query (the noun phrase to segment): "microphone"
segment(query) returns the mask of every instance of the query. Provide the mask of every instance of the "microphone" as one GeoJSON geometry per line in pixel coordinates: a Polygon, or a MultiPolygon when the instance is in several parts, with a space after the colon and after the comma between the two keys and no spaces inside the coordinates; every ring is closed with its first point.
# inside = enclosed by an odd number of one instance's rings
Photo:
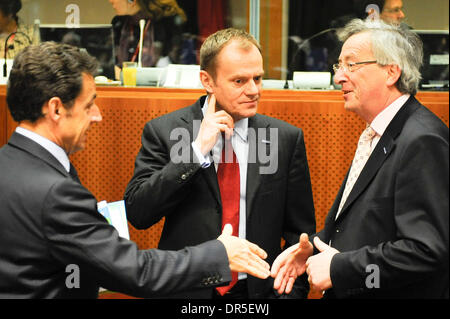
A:
{"type": "Polygon", "coordinates": [[[138,67],[141,68],[142,66],[142,61],[143,43],[144,31],[145,23],[146,23],[144,19],[142,19],[139,21],[140,31],[139,49],[138,62],[138,67]]]}
{"type": "Polygon", "coordinates": [[[14,49],[14,44],[8,45],[8,42],[11,37],[17,34],[21,34],[25,36],[29,44],[32,44],[32,41],[28,35],[24,33],[19,31],[16,31],[11,33],[6,37],[4,49],[4,60],[3,71],[3,75],[6,79],[7,75],[7,54],[8,50],[10,50],[14,49]]]}
{"type": "MultiPolygon", "coordinates": [[[[340,28],[329,28],[316,33],[309,37],[303,40],[301,40],[301,38],[299,43],[297,43],[297,47],[294,53],[288,66],[288,76],[291,71],[293,67],[293,64],[297,55],[301,50],[304,47],[312,40],[317,37],[326,33],[338,30],[340,28]]],[[[289,88],[288,79],[289,75],[288,77],[287,75],[285,84],[284,89],[288,89],[289,88]]]]}

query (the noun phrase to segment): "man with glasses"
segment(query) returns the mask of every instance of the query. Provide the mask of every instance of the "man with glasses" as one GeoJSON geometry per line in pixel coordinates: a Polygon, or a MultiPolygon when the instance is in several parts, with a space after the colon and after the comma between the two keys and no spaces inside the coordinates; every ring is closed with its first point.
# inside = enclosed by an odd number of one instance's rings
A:
{"type": "Polygon", "coordinates": [[[402,0],[385,0],[382,9],[380,16],[380,18],[386,22],[400,24],[405,17],[405,15],[403,11],[403,4],[402,0]]]}
{"type": "Polygon", "coordinates": [[[420,78],[419,69],[422,63],[422,42],[413,32],[379,21],[363,21],[358,19],[350,22],[338,35],[344,42],[338,63],[333,66],[335,73],[335,82],[342,86],[345,109],[355,113],[368,124],[360,138],[352,164],[327,217],[323,230],[312,236],[315,248],[305,233],[301,235],[299,244],[290,247],[275,260],[272,266],[275,289],[288,292],[294,279],[305,271],[308,275],[308,279],[313,288],[323,291],[328,298],[449,298],[449,292],[449,248],[449,128],[415,98],[420,78]]]}
{"type": "Polygon", "coordinates": [[[387,23],[400,24],[404,20],[405,16],[403,9],[403,0],[356,0],[355,3],[356,17],[364,19],[364,18],[368,17],[372,19],[375,18],[379,18],[387,23]]]}

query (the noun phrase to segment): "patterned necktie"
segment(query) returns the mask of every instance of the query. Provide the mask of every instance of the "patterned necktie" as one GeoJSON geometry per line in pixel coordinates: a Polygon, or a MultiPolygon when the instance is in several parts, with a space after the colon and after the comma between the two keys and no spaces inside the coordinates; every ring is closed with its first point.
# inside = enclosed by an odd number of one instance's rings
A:
{"type": "MultiPolygon", "coordinates": [[[[222,151],[221,161],[218,166],[217,175],[220,192],[222,203],[222,230],[225,224],[231,224],[233,228],[233,236],[238,236],[239,232],[239,214],[240,192],[240,179],[239,164],[236,155],[233,150],[231,143],[231,139],[226,141],[223,137],[224,144],[222,151]]],[[[216,288],[220,295],[223,295],[233,287],[237,281],[238,273],[236,272],[232,272],[232,280],[228,286],[220,287],[216,288]]]]}
{"type": "Polygon", "coordinates": [[[374,137],[376,136],[376,132],[369,126],[363,131],[360,137],[355,155],[352,164],[341,200],[336,218],[337,218],[349,195],[354,185],[367,161],[370,156],[371,152],[371,143],[374,137]]]}

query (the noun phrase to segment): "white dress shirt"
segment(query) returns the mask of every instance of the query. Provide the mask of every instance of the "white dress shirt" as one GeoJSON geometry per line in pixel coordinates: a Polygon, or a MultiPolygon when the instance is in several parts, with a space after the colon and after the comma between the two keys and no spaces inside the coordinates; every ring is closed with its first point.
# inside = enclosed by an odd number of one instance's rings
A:
{"type": "Polygon", "coordinates": [[[377,134],[372,140],[371,149],[373,151],[380,139],[386,129],[392,120],[401,108],[406,102],[410,98],[410,94],[404,94],[392,103],[381,112],[377,115],[370,125],[377,134]]]}

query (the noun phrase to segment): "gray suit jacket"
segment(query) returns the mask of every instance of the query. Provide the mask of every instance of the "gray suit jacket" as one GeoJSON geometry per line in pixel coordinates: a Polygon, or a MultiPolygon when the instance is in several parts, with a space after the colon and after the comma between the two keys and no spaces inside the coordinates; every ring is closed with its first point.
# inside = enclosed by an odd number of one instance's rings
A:
{"type": "Polygon", "coordinates": [[[223,244],[215,240],[193,247],[185,248],[177,252],[154,250],[140,251],[133,242],[120,238],[117,232],[97,211],[95,197],[79,183],[71,178],[61,165],[49,152],[33,141],[15,132],[8,143],[0,149],[0,244],[0,298],[97,298],[99,286],[115,291],[142,297],[149,297],[192,289],[227,283],[231,278],[226,252],[223,244]],[[79,268],[79,288],[72,288],[76,282],[74,266],[79,268]]]}
{"type": "MultiPolygon", "coordinates": [[[[134,176],[127,186],[125,197],[129,221],[137,228],[148,228],[165,216],[165,222],[159,246],[164,249],[177,249],[186,245],[193,245],[217,237],[221,230],[222,207],[216,173],[214,164],[204,170],[193,158],[191,143],[196,138],[195,125],[198,129],[203,116],[201,109],[206,97],[202,97],[193,105],[152,120],[146,124],[142,137],[142,147],[136,159],[134,176]],[[189,155],[185,161],[177,162],[174,150],[182,150],[189,155]]],[[[249,160],[247,174],[246,201],[246,236],[248,240],[258,245],[268,253],[267,261],[270,265],[281,251],[280,243],[283,236],[288,246],[298,242],[300,233],[305,232],[310,234],[315,232],[315,219],[310,178],[302,130],[285,122],[258,114],[249,119],[249,160]]],[[[248,276],[249,297],[254,298],[266,298],[272,293],[272,279],[262,280],[248,276]]],[[[211,298],[211,289],[187,293],[176,297],[211,298]]],[[[305,296],[310,288],[305,277],[298,287],[298,293],[305,296]]]]}
{"type": "Polygon", "coordinates": [[[346,181],[345,179],[326,220],[324,228],[318,235],[326,244],[331,240],[332,246],[342,252],[334,256],[331,263],[331,277],[334,288],[325,295],[329,297],[348,298],[352,297],[367,298],[440,298],[449,296],[448,258],[449,254],[449,128],[412,96],[400,110],[386,129],[355,184],[339,216],[335,218],[346,181]]]}

